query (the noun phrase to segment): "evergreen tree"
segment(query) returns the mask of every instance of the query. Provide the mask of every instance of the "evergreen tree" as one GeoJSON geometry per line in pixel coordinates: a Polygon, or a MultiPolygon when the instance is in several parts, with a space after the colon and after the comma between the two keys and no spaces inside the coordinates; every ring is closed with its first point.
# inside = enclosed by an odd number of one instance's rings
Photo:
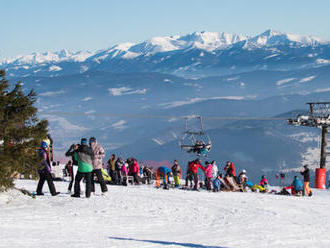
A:
{"type": "Polygon", "coordinates": [[[36,152],[40,145],[41,140],[46,137],[48,124],[46,120],[39,121],[36,114],[38,110],[34,105],[37,99],[34,91],[32,90],[26,94],[23,91],[21,82],[16,83],[15,86],[11,87],[9,82],[5,77],[5,71],[0,69],[0,191],[8,188],[13,187],[13,174],[18,173],[28,176],[31,175],[36,176],[36,170],[40,160],[36,152]]]}

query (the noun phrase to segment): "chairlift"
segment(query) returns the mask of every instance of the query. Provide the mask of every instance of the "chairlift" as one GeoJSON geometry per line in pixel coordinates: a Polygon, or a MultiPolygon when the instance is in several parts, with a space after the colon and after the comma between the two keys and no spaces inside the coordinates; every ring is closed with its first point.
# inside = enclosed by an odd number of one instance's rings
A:
{"type": "Polygon", "coordinates": [[[195,116],[191,117],[185,117],[185,129],[182,137],[179,141],[179,144],[182,150],[188,153],[196,154],[198,156],[202,156],[206,157],[208,153],[211,149],[212,145],[211,141],[209,137],[206,133],[203,127],[203,123],[202,118],[201,116],[195,116]],[[197,128],[193,126],[188,122],[192,120],[198,120],[199,123],[197,128]]]}

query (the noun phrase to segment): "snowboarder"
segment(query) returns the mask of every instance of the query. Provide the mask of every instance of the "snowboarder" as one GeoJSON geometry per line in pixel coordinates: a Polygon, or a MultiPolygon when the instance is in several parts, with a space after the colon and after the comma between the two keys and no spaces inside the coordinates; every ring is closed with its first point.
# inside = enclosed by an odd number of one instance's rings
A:
{"type": "Polygon", "coordinates": [[[160,186],[160,177],[164,177],[163,178],[164,189],[169,189],[168,185],[169,183],[169,179],[172,173],[171,174],[171,169],[168,168],[164,166],[162,166],[158,168],[156,174],[156,187],[159,188],[160,186]]]}
{"type": "Polygon", "coordinates": [[[74,151],[74,156],[75,158],[78,162],[78,170],[77,174],[75,178],[74,190],[74,194],[70,196],[73,197],[80,197],[80,181],[84,178],[86,181],[86,188],[85,192],[86,198],[89,198],[91,193],[91,174],[93,170],[93,160],[94,154],[92,150],[87,144],[87,140],[86,138],[82,138],[81,140],[81,144],[78,148],[78,149],[74,151]]]}
{"type": "Polygon", "coordinates": [[[105,155],[104,149],[101,145],[97,143],[97,141],[95,137],[91,137],[89,140],[89,144],[91,149],[93,153],[93,160],[92,162],[93,166],[93,170],[91,174],[91,180],[92,178],[91,187],[91,192],[95,193],[95,185],[94,176],[95,174],[97,178],[101,188],[101,190],[103,194],[107,192],[108,190],[103,177],[101,169],[102,169],[102,160],[105,155]]]}
{"type": "Polygon", "coordinates": [[[308,167],[308,165],[304,165],[304,170],[300,172],[301,174],[302,176],[303,174],[304,180],[304,195],[311,196],[312,196],[312,192],[309,186],[310,182],[310,171],[308,167]]]}
{"type": "Polygon", "coordinates": [[[48,144],[44,141],[42,141],[41,146],[39,150],[39,155],[42,159],[42,160],[38,169],[39,176],[39,180],[36,192],[36,195],[45,195],[42,191],[43,187],[45,181],[47,181],[51,195],[55,196],[61,193],[60,192],[56,192],[56,190],[51,173],[50,159],[49,156],[49,148],[48,144]]]}
{"type": "Polygon", "coordinates": [[[174,160],[174,164],[171,169],[172,171],[173,177],[175,184],[175,188],[178,188],[180,185],[180,177],[182,173],[182,170],[180,165],[179,165],[177,160],[174,160]]]}

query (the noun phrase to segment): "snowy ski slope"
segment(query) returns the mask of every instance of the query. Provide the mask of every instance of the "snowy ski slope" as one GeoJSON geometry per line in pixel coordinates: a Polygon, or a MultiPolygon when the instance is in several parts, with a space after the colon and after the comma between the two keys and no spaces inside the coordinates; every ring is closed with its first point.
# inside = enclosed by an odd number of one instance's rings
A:
{"type": "MultiPolygon", "coordinates": [[[[49,248],[58,247],[192,247],[210,248],[235,247],[249,248],[264,247],[278,247],[283,248],[300,247],[330,247],[330,239],[328,232],[330,221],[330,191],[314,191],[314,196],[310,198],[268,195],[253,193],[211,193],[204,191],[197,192],[178,190],[158,190],[150,186],[130,186],[126,187],[114,186],[109,186],[109,194],[105,197],[101,197],[99,185],[96,185],[97,194],[89,199],[73,199],[67,194],[51,197],[45,184],[45,196],[34,199],[19,194],[15,191],[0,194],[0,247],[45,247],[49,248]]],[[[27,180],[18,180],[15,186],[34,191],[37,185],[37,181],[27,180]]],[[[57,189],[66,193],[67,182],[55,182],[57,189]]]]}

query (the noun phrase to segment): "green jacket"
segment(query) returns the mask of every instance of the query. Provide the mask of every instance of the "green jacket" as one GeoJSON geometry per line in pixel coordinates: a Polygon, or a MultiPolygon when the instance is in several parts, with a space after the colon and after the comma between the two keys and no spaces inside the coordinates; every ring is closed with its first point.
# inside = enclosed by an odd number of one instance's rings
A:
{"type": "Polygon", "coordinates": [[[78,162],[78,171],[83,173],[92,172],[93,170],[92,159],[93,161],[93,153],[89,146],[80,146],[77,151],[74,152],[74,157],[78,162]]]}

